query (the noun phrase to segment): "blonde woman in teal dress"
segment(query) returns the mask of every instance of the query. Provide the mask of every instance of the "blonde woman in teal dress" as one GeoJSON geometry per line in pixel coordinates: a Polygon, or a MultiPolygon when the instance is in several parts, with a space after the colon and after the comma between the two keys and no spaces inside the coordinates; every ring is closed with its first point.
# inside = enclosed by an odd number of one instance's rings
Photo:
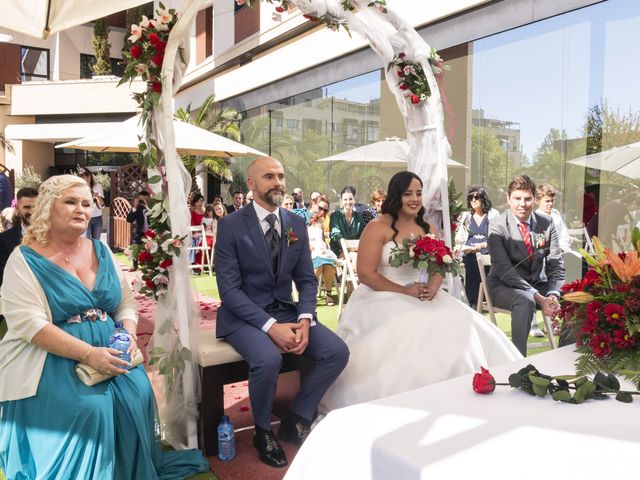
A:
{"type": "Polygon", "coordinates": [[[105,347],[114,327],[114,320],[122,321],[132,337],[131,352],[135,349],[137,316],[135,300],[109,249],[99,241],[83,238],[93,207],[91,192],[82,178],[69,175],[51,177],[41,185],[37,203],[22,245],[16,248],[7,263],[1,293],[2,307],[9,329],[0,346],[0,468],[7,479],[125,479],[129,480],[182,479],[210,469],[208,463],[198,450],[167,452],[160,448],[157,428],[155,399],[143,365],[127,370],[128,364],[114,355],[118,352],[105,347]],[[80,360],[98,370],[115,376],[94,386],[87,386],[80,381],[73,368],[80,360]]]}

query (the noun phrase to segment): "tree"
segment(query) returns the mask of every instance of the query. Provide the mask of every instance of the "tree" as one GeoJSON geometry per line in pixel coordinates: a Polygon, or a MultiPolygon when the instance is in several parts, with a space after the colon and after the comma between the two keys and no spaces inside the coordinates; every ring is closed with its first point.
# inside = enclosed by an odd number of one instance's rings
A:
{"type": "MultiPolygon", "coordinates": [[[[231,107],[222,109],[215,106],[215,95],[209,95],[194,115],[190,103],[186,109],[180,108],[175,113],[175,117],[179,120],[204,129],[235,141],[240,141],[239,116],[237,111],[231,107]]],[[[185,166],[192,176],[205,171],[226,180],[232,180],[233,176],[229,167],[223,158],[217,157],[186,155],[181,157],[185,166]]]]}
{"type": "Polygon", "coordinates": [[[13,150],[13,147],[10,142],[5,139],[4,133],[0,133],[0,148],[5,149],[5,148],[10,152],[14,151],[13,150]]]}
{"type": "Polygon", "coordinates": [[[585,124],[583,128],[583,135],[586,139],[587,143],[586,154],[590,154],[640,141],[640,112],[634,112],[630,109],[623,113],[618,109],[614,111],[609,106],[605,99],[598,105],[594,105],[589,108],[585,120],[585,124]]]}
{"type": "Polygon", "coordinates": [[[92,39],[92,44],[96,60],[95,64],[91,68],[96,75],[110,75],[112,72],[110,58],[110,46],[108,39],[109,30],[106,18],[96,19],[94,23],[94,33],[92,39]]]}
{"type": "Polygon", "coordinates": [[[473,167],[479,168],[479,172],[471,171],[471,178],[478,178],[487,191],[493,202],[497,205],[505,199],[504,193],[511,178],[516,174],[521,173],[513,158],[509,158],[508,152],[503,146],[498,138],[488,129],[477,126],[472,126],[472,158],[478,160],[472,163],[473,167]]]}

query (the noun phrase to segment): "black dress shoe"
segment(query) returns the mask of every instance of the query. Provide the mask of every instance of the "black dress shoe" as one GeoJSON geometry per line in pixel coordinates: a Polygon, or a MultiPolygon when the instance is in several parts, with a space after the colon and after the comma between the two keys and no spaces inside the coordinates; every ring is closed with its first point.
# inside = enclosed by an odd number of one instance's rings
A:
{"type": "Polygon", "coordinates": [[[266,431],[257,427],[253,437],[253,443],[258,452],[260,460],[264,463],[275,468],[280,468],[286,466],[288,462],[285,453],[275,435],[272,431],[266,431]]]}
{"type": "Polygon", "coordinates": [[[310,422],[291,412],[282,418],[281,425],[277,436],[282,440],[300,446],[306,439],[310,432],[310,422]]]}

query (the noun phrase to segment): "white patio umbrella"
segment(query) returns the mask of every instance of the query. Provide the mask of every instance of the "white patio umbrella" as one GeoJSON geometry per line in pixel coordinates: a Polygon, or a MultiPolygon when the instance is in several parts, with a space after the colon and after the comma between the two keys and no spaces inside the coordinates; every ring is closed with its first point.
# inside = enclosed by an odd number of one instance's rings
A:
{"type": "Polygon", "coordinates": [[[53,33],[101,18],[116,12],[121,11],[146,3],[145,0],[9,0],[0,0],[0,27],[44,39],[53,33]]]}
{"type": "MultiPolygon", "coordinates": [[[[174,119],[175,141],[176,149],[180,155],[203,155],[219,157],[232,157],[252,155],[267,155],[259,151],[242,144],[190,124],[174,119]]],[[[69,148],[103,152],[124,152],[137,153],[140,139],[143,135],[143,130],[137,115],[125,121],[115,129],[96,135],[86,137],[59,145],[55,148],[69,148]]]]}
{"type": "MultiPolygon", "coordinates": [[[[406,140],[396,137],[389,137],[384,140],[362,146],[324,158],[318,159],[317,162],[337,162],[341,161],[353,163],[380,163],[386,166],[394,166],[403,167],[407,164],[409,153],[409,146],[406,140]]],[[[464,165],[449,158],[447,162],[447,167],[452,168],[466,168],[464,165]]]]}
{"type": "Polygon", "coordinates": [[[567,163],[571,164],[588,168],[613,172],[634,179],[640,179],[640,142],[636,142],[631,144],[596,153],[575,159],[567,163]]]}

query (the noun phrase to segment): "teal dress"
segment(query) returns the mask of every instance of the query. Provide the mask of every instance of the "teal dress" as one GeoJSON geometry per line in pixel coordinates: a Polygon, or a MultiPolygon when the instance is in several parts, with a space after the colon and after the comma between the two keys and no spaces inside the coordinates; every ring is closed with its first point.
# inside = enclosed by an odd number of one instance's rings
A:
{"type": "MultiPolygon", "coordinates": [[[[0,466],[9,480],[44,479],[50,480],[113,479],[131,480],[182,479],[200,472],[209,471],[209,464],[198,450],[180,451],[163,451],[159,442],[155,400],[151,386],[143,366],[138,366],[125,375],[120,375],[93,386],[85,386],[74,372],[76,361],[48,353],[35,397],[0,403],[0,466]]],[[[20,247],[25,260],[45,292],[55,325],[70,334],[94,346],[105,346],[115,326],[111,317],[121,302],[120,283],[109,251],[101,242],[92,240],[99,265],[94,288],[90,290],[74,276],[27,246],[20,247]],[[108,315],[102,319],[87,320],[83,313],[92,309],[100,309],[108,315]],[[83,321],[72,320],[81,314],[83,321]]]]}

